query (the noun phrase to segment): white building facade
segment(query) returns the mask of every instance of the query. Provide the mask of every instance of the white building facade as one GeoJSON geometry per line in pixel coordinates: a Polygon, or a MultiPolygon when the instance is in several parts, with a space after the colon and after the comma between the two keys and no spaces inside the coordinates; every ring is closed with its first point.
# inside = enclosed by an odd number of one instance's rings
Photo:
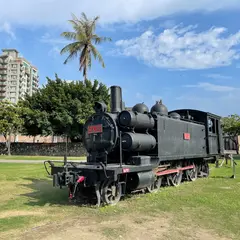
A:
{"type": "Polygon", "coordinates": [[[17,103],[21,98],[24,98],[25,94],[29,94],[30,96],[38,89],[39,83],[38,69],[30,64],[27,60],[19,56],[19,52],[15,49],[2,49],[2,55],[0,55],[0,100],[7,100],[13,103],[17,103]]]}

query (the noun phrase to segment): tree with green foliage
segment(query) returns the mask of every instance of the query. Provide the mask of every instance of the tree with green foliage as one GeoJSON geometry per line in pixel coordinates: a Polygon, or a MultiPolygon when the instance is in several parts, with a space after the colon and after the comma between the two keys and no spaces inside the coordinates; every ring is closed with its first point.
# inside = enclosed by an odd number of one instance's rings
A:
{"type": "Polygon", "coordinates": [[[28,104],[27,102],[19,102],[19,105],[22,105],[22,112],[21,116],[24,120],[23,126],[22,133],[30,136],[34,136],[34,137],[38,135],[45,136],[52,135],[53,133],[52,129],[51,124],[48,119],[48,114],[46,111],[42,111],[37,109],[32,109],[28,107],[27,108],[28,104]]]}
{"type": "Polygon", "coordinates": [[[104,84],[100,83],[95,79],[93,83],[89,80],[81,81],[73,81],[69,82],[62,80],[56,75],[56,79],[54,80],[47,78],[47,84],[44,86],[31,96],[26,96],[25,100],[20,102],[21,106],[26,111],[23,111],[24,129],[25,134],[35,136],[39,134],[45,136],[49,135],[64,136],[69,137],[72,141],[77,142],[81,141],[83,129],[83,126],[88,117],[94,112],[94,103],[97,101],[103,101],[109,106],[110,97],[108,89],[104,84]]]}
{"type": "Polygon", "coordinates": [[[102,56],[94,45],[101,44],[102,42],[111,41],[111,38],[98,36],[95,32],[96,28],[97,21],[99,20],[99,16],[95,17],[92,19],[88,19],[84,12],[82,14],[82,18],[78,19],[75,15],[72,14],[72,20],[69,20],[73,27],[73,31],[69,32],[62,32],[61,36],[73,42],[68,44],[61,50],[61,54],[67,53],[69,54],[67,58],[64,62],[65,64],[70,60],[79,55],[79,71],[83,71],[83,75],[85,80],[87,80],[87,71],[91,68],[92,62],[92,56],[99,61],[102,65],[102,67],[106,67],[105,66],[102,56]]]}
{"type": "Polygon", "coordinates": [[[21,113],[22,109],[19,106],[7,101],[0,101],[0,133],[4,136],[8,150],[8,155],[11,155],[11,147],[10,149],[11,141],[11,135],[13,134],[17,134],[21,129],[23,124],[23,120],[21,117],[21,113]]]}
{"type": "Polygon", "coordinates": [[[240,116],[236,114],[234,114],[227,117],[222,118],[222,122],[223,132],[227,135],[228,135],[231,140],[235,143],[237,151],[237,154],[239,154],[239,144],[237,140],[237,139],[240,134],[240,116]]]}

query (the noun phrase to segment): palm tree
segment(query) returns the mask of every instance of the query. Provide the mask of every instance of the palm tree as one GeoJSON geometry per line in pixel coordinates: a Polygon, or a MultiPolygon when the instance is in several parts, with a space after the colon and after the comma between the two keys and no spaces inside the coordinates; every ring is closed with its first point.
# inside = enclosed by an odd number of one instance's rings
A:
{"type": "Polygon", "coordinates": [[[87,71],[91,68],[92,60],[92,54],[102,65],[102,67],[106,67],[105,66],[103,59],[101,55],[93,44],[99,44],[106,41],[111,41],[111,38],[103,37],[98,36],[95,32],[96,26],[99,16],[95,17],[90,21],[85,14],[86,13],[82,13],[82,18],[78,19],[73,13],[72,16],[73,20],[69,20],[73,27],[73,32],[64,32],[60,35],[69,40],[73,40],[73,42],[67,45],[61,50],[61,54],[67,53],[69,54],[67,58],[64,62],[65,64],[70,60],[79,55],[79,71],[83,71],[83,76],[86,81],[87,77],[87,71]]]}

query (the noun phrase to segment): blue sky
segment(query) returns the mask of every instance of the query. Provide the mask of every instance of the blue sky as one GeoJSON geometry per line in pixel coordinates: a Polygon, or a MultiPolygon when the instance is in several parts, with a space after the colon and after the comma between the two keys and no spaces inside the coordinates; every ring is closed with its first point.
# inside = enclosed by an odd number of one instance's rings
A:
{"type": "Polygon", "coordinates": [[[120,85],[123,89],[123,97],[128,107],[140,102],[145,102],[150,108],[157,100],[162,99],[170,111],[179,108],[193,108],[212,112],[223,116],[235,113],[240,114],[240,83],[239,79],[240,67],[240,5],[239,0],[202,0],[197,2],[188,0],[151,0],[147,1],[139,0],[116,0],[111,2],[106,0],[96,1],[84,0],[80,1],[74,0],[65,1],[61,0],[38,0],[34,1],[26,0],[21,1],[11,0],[3,2],[5,7],[0,9],[0,48],[16,48],[23,56],[31,61],[39,69],[40,85],[46,83],[46,76],[53,78],[56,72],[60,78],[71,80],[82,80],[82,73],[78,71],[78,60],[73,60],[67,65],[62,65],[66,57],[59,54],[60,49],[67,43],[59,34],[63,31],[70,30],[67,20],[71,18],[71,13],[78,15],[83,11],[89,16],[101,16],[97,31],[99,35],[111,37],[113,41],[109,43],[105,43],[97,47],[105,60],[106,68],[94,61],[89,76],[91,80],[95,78],[108,85],[120,85]],[[9,7],[9,11],[5,10],[9,7]]]}

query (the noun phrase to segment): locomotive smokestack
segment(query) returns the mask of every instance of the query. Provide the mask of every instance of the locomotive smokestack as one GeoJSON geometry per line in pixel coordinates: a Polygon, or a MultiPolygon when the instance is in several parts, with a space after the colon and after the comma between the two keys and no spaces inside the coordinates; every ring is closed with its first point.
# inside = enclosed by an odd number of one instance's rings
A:
{"type": "Polygon", "coordinates": [[[121,87],[117,86],[111,86],[111,112],[114,113],[120,112],[122,109],[122,91],[121,87]]]}

